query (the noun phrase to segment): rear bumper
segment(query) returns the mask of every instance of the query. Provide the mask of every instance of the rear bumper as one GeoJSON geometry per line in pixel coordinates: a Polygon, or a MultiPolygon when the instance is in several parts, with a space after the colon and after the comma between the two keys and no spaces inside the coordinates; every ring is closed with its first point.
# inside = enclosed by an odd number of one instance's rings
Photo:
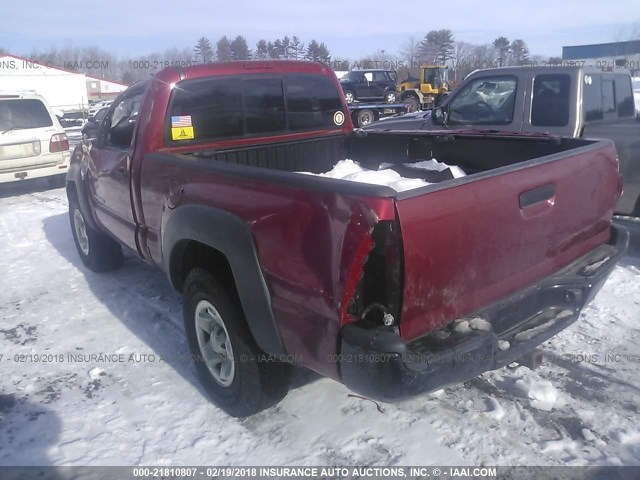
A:
{"type": "Polygon", "coordinates": [[[42,166],[34,166],[16,167],[3,171],[0,164],[0,183],[16,182],[23,180],[61,175],[66,175],[69,169],[71,153],[67,151],[48,155],[50,161],[42,166]]]}
{"type": "Polygon", "coordinates": [[[446,328],[407,343],[393,332],[373,329],[367,330],[355,325],[346,325],[341,332],[339,363],[342,382],[353,391],[381,401],[394,401],[471,379],[483,372],[503,367],[535,349],[539,345],[577,320],[581,309],[589,303],[601,288],[628,246],[629,234],[623,227],[613,226],[609,243],[598,248],[559,271],[541,280],[537,283],[469,316],[469,319],[478,317],[492,324],[489,330],[476,329],[462,334],[446,328]]]}

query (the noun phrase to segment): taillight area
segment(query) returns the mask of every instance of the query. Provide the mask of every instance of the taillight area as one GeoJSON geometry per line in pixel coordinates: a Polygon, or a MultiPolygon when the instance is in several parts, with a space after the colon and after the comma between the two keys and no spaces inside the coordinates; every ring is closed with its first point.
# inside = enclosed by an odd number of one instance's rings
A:
{"type": "Polygon", "coordinates": [[[52,136],[50,140],[49,149],[50,153],[60,152],[69,150],[69,142],[66,133],[62,133],[60,134],[56,134],[52,136]]]}
{"type": "Polygon", "coordinates": [[[401,307],[402,293],[402,248],[398,222],[385,220],[378,223],[372,232],[371,237],[363,242],[363,246],[367,246],[368,254],[359,247],[360,257],[355,259],[350,275],[350,281],[345,295],[348,305],[342,319],[343,323],[356,322],[363,327],[368,328],[383,326],[392,328],[398,331],[399,327],[398,321],[401,307]]]}

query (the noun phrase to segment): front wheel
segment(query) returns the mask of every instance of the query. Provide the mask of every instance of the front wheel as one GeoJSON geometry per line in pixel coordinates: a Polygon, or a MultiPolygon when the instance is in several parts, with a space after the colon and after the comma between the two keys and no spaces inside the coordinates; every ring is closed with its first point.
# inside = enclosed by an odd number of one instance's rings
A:
{"type": "Polygon", "coordinates": [[[194,269],[187,276],[183,292],[183,310],[186,333],[199,378],[213,402],[232,417],[244,417],[252,415],[277,403],[288,393],[293,367],[261,352],[251,334],[235,291],[218,281],[212,274],[202,269],[194,269]]]}
{"type": "Polygon", "coordinates": [[[97,272],[104,272],[114,270],[120,267],[123,263],[123,258],[122,247],[113,239],[93,229],[87,222],[79,206],[77,199],[71,197],[69,200],[69,214],[73,238],[79,255],[84,265],[91,270],[97,272]]]}
{"type": "Polygon", "coordinates": [[[351,90],[348,89],[344,91],[345,99],[347,104],[351,104],[355,102],[356,98],[355,93],[351,90]]]}
{"type": "Polygon", "coordinates": [[[391,104],[396,102],[396,92],[394,91],[390,91],[386,92],[384,97],[386,103],[391,104]]]}

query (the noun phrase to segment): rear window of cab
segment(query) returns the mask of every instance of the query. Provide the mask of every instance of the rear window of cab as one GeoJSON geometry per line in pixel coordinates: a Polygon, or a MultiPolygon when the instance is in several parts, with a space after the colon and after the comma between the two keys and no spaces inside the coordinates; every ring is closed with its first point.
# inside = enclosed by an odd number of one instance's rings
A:
{"type": "Polygon", "coordinates": [[[171,145],[246,137],[265,136],[319,130],[340,130],[345,120],[340,94],[331,78],[325,76],[305,74],[284,74],[280,75],[246,75],[186,80],[177,84],[172,93],[166,126],[167,138],[171,145]]]}

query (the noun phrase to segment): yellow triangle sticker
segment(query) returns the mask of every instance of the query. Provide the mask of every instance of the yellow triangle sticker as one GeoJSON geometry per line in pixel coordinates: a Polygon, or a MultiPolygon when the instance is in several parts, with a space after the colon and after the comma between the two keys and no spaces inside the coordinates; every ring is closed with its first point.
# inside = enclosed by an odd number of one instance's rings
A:
{"type": "Polygon", "coordinates": [[[176,141],[183,140],[189,140],[195,138],[194,134],[194,130],[193,125],[189,127],[171,127],[172,140],[176,141]]]}

